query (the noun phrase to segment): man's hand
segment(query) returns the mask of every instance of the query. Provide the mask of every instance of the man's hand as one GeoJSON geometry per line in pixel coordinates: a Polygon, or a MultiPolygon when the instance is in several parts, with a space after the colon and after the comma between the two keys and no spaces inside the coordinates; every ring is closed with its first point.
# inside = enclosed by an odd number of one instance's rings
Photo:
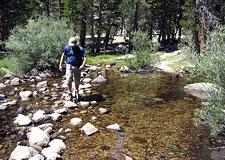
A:
{"type": "Polygon", "coordinates": [[[63,69],[63,68],[60,64],[59,69],[62,73],[63,69]]]}
{"type": "Polygon", "coordinates": [[[82,70],[84,67],[84,65],[81,65],[79,68],[79,70],[82,70]]]}

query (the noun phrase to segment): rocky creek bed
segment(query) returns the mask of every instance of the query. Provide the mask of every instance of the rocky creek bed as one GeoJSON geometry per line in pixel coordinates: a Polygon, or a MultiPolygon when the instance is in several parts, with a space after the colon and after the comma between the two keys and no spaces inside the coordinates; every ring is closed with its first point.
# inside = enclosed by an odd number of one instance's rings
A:
{"type": "Polygon", "coordinates": [[[79,102],[68,100],[65,91],[64,77],[54,78],[49,78],[45,75],[36,75],[19,77],[14,75],[7,75],[4,80],[0,83],[0,100],[1,132],[0,159],[29,159],[33,160],[52,159],[63,159],[67,160],[76,159],[86,160],[87,159],[152,159],[199,159],[210,160],[215,152],[210,151],[208,147],[210,138],[207,128],[201,126],[195,127],[193,121],[194,111],[201,106],[202,99],[196,98],[184,91],[184,86],[189,83],[193,83],[195,80],[186,75],[180,76],[172,74],[160,73],[136,74],[122,73],[115,69],[111,69],[111,65],[104,68],[100,66],[89,66],[86,70],[82,72],[82,84],[79,92],[81,97],[79,102]]]}

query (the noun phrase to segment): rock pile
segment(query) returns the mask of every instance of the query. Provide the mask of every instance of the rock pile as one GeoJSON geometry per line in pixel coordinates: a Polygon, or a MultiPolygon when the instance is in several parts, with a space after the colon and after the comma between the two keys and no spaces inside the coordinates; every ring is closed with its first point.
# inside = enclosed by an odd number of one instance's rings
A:
{"type": "MultiPolygon", "coordinates": [[[[50,85],[46,79],[47,75],[42,75],[40,76],[24,76],[24,79],[17,77],[14,75],[6,75],[4,78],[5,82],[0,84],[0,91],[6,88],[12,88],[13,92],[12,94],[17,100],[13,99],[7,95],[1,94],[4,92],[0,92],[0,98],[2,99],[0,103],[0,111],[6,110],[13,106],[19,107],[17,116],[14,120],[15,127],[17,128],[17,135],[26,135],[23,137],[29,139],[26,144],[18,142],[18,144],[11,154],[9,160],[20,159],[25,159],[38,160],[47,159],[52,160],[59,159],[66,148],[64,141],[67,138],[60,134],[63,130],[62,128],[58,130],[58,136],[52,136],[57,130],[55,127],[54,122],[59,122],[65,114],[77,111],[81,108],[85,109],[96,104],[96,101],[81,101],[77,103],[72,100],[66,100],[67,93],[61,93],[66,85],[63,82],[62,86],[57,83],[50,85]],[[29,110],[21,105],[37,97],[41,98],[43,102],[36,102],[38,109],[29,110]],[[47,109],[43,105],[48,104],[48,101],[54,101],[54,104],[51,109],[47,109]],[[23,84],[27,83],[27,81],[32,89],[23,88],[23,84]]],[[[91,73],[97,72],[99,69],[103,69],[99,66],[89,66],[82,74],[82,84],[79,88],[79,95],[85,96],[92,93],[91,88],[93,84],[101,84],[107,81],[103,75],[99,75],[95,80],[88,77],[91,73]]],[[[94,125],[89,122],[84,124],[83,120],[78,117],[75,117],[70,120],[71,127],[80,128],[81,133],[86,134],[88,137],[100,131],[94,125]]],[[[106,127],[106,128],[113,131],[121,131],[121,127],[117,124],[106,127]]],[[[98,110],[100,114],[109,114],[108,110],[104,108],[99,108],[98,110]]],[[[94,115],[89,121],[95,121],[99,119],[94,115]]],[[[68,127],[64,132],[66,133],[73,131],[68,127]]],[[[86,111],[82,109],[81,113],[86,113],[86,111]]],[[[111,68],[109,65],[107,69],[111,68]]]]}

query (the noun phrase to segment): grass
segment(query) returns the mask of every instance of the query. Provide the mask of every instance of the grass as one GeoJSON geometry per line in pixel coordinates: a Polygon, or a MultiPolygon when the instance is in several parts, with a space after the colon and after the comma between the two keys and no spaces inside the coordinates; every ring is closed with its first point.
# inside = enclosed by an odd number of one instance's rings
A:
{"type": "Polygon", "coordinates": [[[121,60],[115,59],[124,55],[108,55],[104,54],[102,55],[92,56],[88,56],[87,59],[87,64],[92,65],[102,64],[103,65],[111,64],[115,64],[119,67],[120,67],[126,64],[124,60],[121,60]]]}
{"type": "Polygon", "coordinates": [[[7,57],[2,57],[4,58],[0,59],[0,64],[1,76],[4,76],[5,73],[9,71],[15,73],[22,72],[19,68],[18,59],[14,56],[5,56],[7,57]]]}

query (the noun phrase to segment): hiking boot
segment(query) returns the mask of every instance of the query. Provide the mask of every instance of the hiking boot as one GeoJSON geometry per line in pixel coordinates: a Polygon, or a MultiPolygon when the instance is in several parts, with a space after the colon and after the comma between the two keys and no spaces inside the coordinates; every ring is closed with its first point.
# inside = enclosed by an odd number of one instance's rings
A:
{"type": "Polygon", "coordinates": [[[66,92],[65,100],[70,101],[72,100],[72,93],[68,92],[66,92]]]}

